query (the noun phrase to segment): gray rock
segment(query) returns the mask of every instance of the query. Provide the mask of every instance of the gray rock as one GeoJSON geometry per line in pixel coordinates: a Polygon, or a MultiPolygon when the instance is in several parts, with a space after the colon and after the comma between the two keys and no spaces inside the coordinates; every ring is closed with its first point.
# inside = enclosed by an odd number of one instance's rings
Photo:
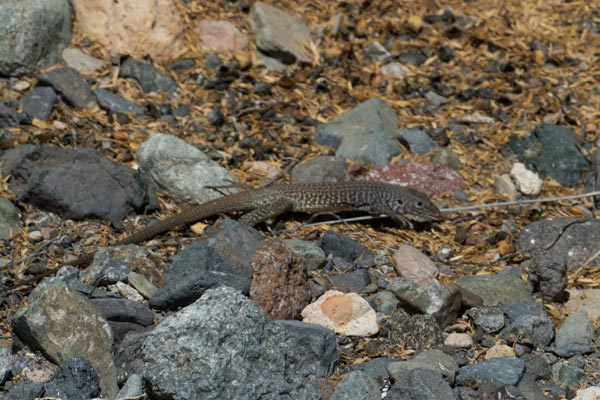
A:
{"type": "Polygon", "coordinates": [[[119,95],[105,89],[95,89],[93,93],[100,106],[101,107],[112,113],[130,115],[143,114],[144,110],[140,107],[119,95]]]}
{"type": "Polygon", "coordinates": [[[67,65],[68,66],[77,70],[85,74],[92,74],[100,70],[104,67],[105,63],[101,60],[84,53],[81,49],[77,48],[65,48],[62,52],[62,58],[67,65]]]}
{"type": "Polygon", "coordinates": [[[255,41],[258,51],[263,55],[269,58],[272,58],[284,65],[289,65],[299,62],[303,62],[312,63],[312,57],[307,45],[311,42],[310,31],[303,21],[297,16],[280,9],[261,2],[256,2],[252,8],[249,17],[249,22],[255,34],[255,41]]]}
{"type": "Polygon", "coordinates": [[[13,319],[13,331],[21,341],[33,348],[39,349],[54,363],[61,364],[71,357],[84,357],[88,359],[98,374],[103,396],[108,397],[113,397],[117,391],[116,369],[111,356],[111,350],[113,339],[106,321],[88,299],[79,293],[68,290],[65,283],[60,281],[55,281],[36,291],[29,298],[30,303],[28,307],[17,313],[13,319]]]}
{"type": "Polygon", "coordinates": [[[584,155],[579,151],[574,130],[568,127],[549,124],[539,124],[526,137],[511,136],[509,143],[509,148],[518,155],[519,159],[526,164],[528,168],[540,173],[542,178],[549,176],[565,186],[574,187],[581,182],[583,172],[589,170],[590,167],[584,155]]]}
{"type": "Polygon", "coordinates": [[[523,395],[525,399],[530,400],[548,400],[548,398],[541,389],[536,382],[534,377],[528,372],[526,367],[526,372],[524,373],[517,386],[517,387],[523,395]]]}
{"type": "Polygon", "coordinates": [[[9,376],[11,372],[12,368],[12,364],[11,349],[4,347],[0,347],[0,384],[4,383],[9,376]]]}
{"type": "Polygon", "coordinates": [[[303,347],[296,349],[296,343],[285,328],[268,320],[258,306],[234,289],[226,286],[208,291],[196,302],[167,317],[143,338],[139,350],[141,364],[140,369],[146,383],[146,387],[151,398],[195,399],[206,398],[317,399],[321,397],[309,379],[310,371],[303,371],[297,367],[303,364],[303,347]]]}
{"type": "Polygon", "coordinates": [[[122,64],[118,75],[123,78],[134,78],[140,85],[144,93],[157,92],[163,92],[172,97],[178,88],[177,82],[171,77],[160,73],[149,63],[141,62],[131,58],[127,58],[122,64]]]}
{"type": "Polygon", "coordinates": [[[15,76],[34,73],[37,69],[42,69],[58,62],[60,58],[60,52],[71,42],[71,26],[72,12],[69,0],[9,0],[0,3],[0,75],[15,76]]]}
{"type": "Polygon", "coordinates": [[[356,240],[344,235],[336,234],[328,230],[321,238],[320,245],[327,256],[332,255],[352,263],[359,263],[362,265],[371,266],[376,257],[374,253],[369,250],[356,240]]]}
{"type": "Polygon", "coordinates": [[[473,308],[467,311],[468,315],[473,318],[476,325],[481,328],[487,333],[494,333],[500,331],[504,327],[505,323],[505,318],[503,313],[500,309],[496,308],[485,308],[481,309],[473,308]]]}
{"type": "Polygon", "coordinates": [[[552,366],[552,376],[555,382],[557,382],[560,386],[564,388],[568,388],[579,385],[585,377],[585,371],[582,369],[577,367],[570,364],[566,361],[560,361],[552,366]]]}
{"type": "Polygon", "coordinates": [[[15,127],[19,125],[22,121],[22,117],[17,111],[17,105],[16,101],[9,101],[7,102],[0,103],[0,128],[6,128],[15,127]]]}
{"type": "Polygon", "coordinates": [[[78,220],[86,218],[102,218],[114,221],[119,221],[129,214],[155,209],[158,205],[156,198],[153,193],[148,193],[146,184],[138,173],[130,168],[110,160],[96,150],[88,148],[70,149],[44,145],[21,145],[5,152],[0,157],[0,164],[3,164],[2,172],[4,176],[12,175],[11,188],[18,195],[20,200],[58,214],[64,218],[78,220]]]}
{"type": "Polygon", "coordinates": [[[100,395],[100,389],[97,374],[90,362],[85,358],[70,358],[61,364],[52,381],[46,384],[46,396],[68,400],[88,400],[96,397],[100,395]]]}
{"type": "Polygon", "coordinates": [[[398,306],[400,302],[396,296],[392,292],[385,290],[376,293],[368,298],[367,300],[373,309],[377,312],[387,315],[391,314],[395,311],[398,306]]]}
{"type": "Polygon", "coordinates": [[[486,306],[492,306],[501,303],[532,302],[531,294],[532,290],[530,286],[520,278],[520,269],[508,267],[495,275],[482,275],[464,276],[457,280],[458,285],[480,296],[483,300],[486,306]]]}
{"type": "Polygon", "coordinates": [[[387,49],[379,42],[376,39],[369,44],[362,50],[362,54],[364,59],[363,63],[366,64],[378,62],[389,62],[391,59],[391,55],[387,49]]]}
{"type": "Polygon", "coordinates": [[[392,363],[399,361],[398,359],[379,357],[380,358],[375,358],[368,361],[350,366],[351,369],[355,370],[359,370],[365,373],[371,377],[375,379],[389,379],[388,366],[392,363]]]}
{"type": "Polygon", "coordinates": [[[11,237],[22,230],[23,226],[20,219],[17,208],[6,198],[0,197],[0,239],[7,239],[11,237]]]}
{"type": "Polygon", "coordinates": [[[338,353],[335,333],[331,330],[316,324],[293,320],[279,320],[274,323],[284,328],[295,343],[296,351],[302,355],[300,362],[297,366],[301,371],[310,371],[310,373],[317,376],[324,377],[328,375],[338,358],[338,353]]]}
{"type": "Polygon", "coordinates": [[[328,274],[327,277],[333,289],[348,293],[362,293],[364,289],[371,282],[369,271],[365,269],[359,269],[348,273],[336,274],[328,274]]]}
{"type": "Polygon", "coordinates": [[[544,299],[556,301],[562,300],[566,296],[567,278],[568,271],[578,267],[590,257],[600,250],[600,219],[594,219],[584,222],[577,222],[577,218],[557,218],[540,220],[527,226],[519,236],[518,242],[519,250],[532,254],[532,264],[529,270],[529,278],[535,289],[539,291],[544,299]]]}
{"type": "Polygon", "coordinates": [[[513,321],[520,317],[532,315],[541,317],[546,316],[546,314],[539,304],[530,301],[519,303],[505,303],[501,305],[501,309],[507,316],[510,321],[513,321]]]}
{"type": "Polygon", "coordinates": [[[250,257],[258,247],[263,238],[256,230],[252,228],[235,221],[227,219],[221,222],[214,231],[208,232],[199,239],[188,246],[174,257],[173,267],[165,276],[163,286],[159,288],[150,300],[151,307],[159,309],[173,309],[190,304],[195,301],[208,289],[223,285],[235,288],[245,294],[249,293],[252,276],[250,268],[250,257]]]}
{"type": "Polygon", "coordinates": [[[338,385],[329,400],[344,400],[348,399],[359,400],[381,400],[381,392],[378,385],[372,377],[361,371],[354,371],[347,374],[344,378],[338,385]]]}
{"type": "Polygon", "coordinates": [[[420,351],[433,347],[439,347],[443,342],[443,333],[439,324],[432,316],[416,314],[411,316],[402,309],[397,309],[385,322],[384,327],[391,341],[402,345],[408,348],[420,351]]]}
{"type": "Polygon", "coordinates": [[[438,144],[432,139],[426,133],[419,129],[409,128],[401,131],[397,134],[398,138],[408,147],[409,151],[413,154],[425,154],[432,150],[439,148],[438,144]]]}
{"type": "Polygon", "coordinates": [[[397,296],[401,303],[403,308],[412,313],[416,312],[433,316],[439,324],[443,327],[447,326],[454,322],[458,315],[461,304],[461,298],[460,291],[456,285],[447,285],[433,284],[425,286],[419,286],[403,278],[394,278],[388,285],[386,289],[392,292],[397,296]]]}
{"type": "Polygon", "coordinates": [[[440,95],[434,91],[430,90],[431,91],[426,92],[424,96],[427,101],[435,108],[439,108],[441,106],[450,102],[450,100],[446,97],[440,95]]]}
{"type": "Polygon", "coordinates": [[[521,344],[532,345],[539,347],[547,346],[552,340],[554,336],[554,326],[550,318],[543,316],[536,316],[531,315],[527,316],[520,316],[513,321],[502,331],[501,335],[503,339],[510,343],[517,341],[521,344]]]}
{"type": "Polygon", "coordinates": [[[551,376],[551,368],[550,364],[542,355],[538,354],[526,354],[520,357],[526,364],[526,370],[527,374],[531,375],[535,379],[549,379],[551,376]]]}
{"type": "Polygon", "coordinates": [[[91,299],[92,304],[98,309],[103,317],[108,321],[129,322],[145,326],[149,326],[153,323],[155,316],[154,312],[144,305],[134,301],[122,298],[98,298],[96,299],[91,299]]]}
{"type": "Polygon", "coordinates": [[[216,190],[209,187],[230,186],[236,182],[236,178],[195,147],[172,135],[156,134],[141,145],[136,155],[140,170],[150,178],[159,190],[175,200],[193,203],[202,203],[223,196],[221,195],[236,192],[237,188],[227,188],[216,190]]]}
{"type": "Polygon", "coordinates": [[[591,344],[593,339],[594,329],[589,320],[587,312],[583,311],[571,315],[566,318],[556,333],[555,342],[555,346],[558,347],[566,346],[573,343],[584,344],[591,344]]]}
{"type": "Polygon", "coordinates": [[[43,87],[36,87],[24,96],[20,101],[22,109],[29,117],[44,120],[50,117],[56,100],[56,92],[50,87],[41,86],[43,87]]]}
{"type": "Polygon", "coordinates": [[[412,359],[406,361],[402,361],[390,363],[387,368],[389,374],[395,381],[399,380],[402,375],[412,370],[419,369],[425,369],[430,370],[438,374],[451,384],[454,382],[456,371],[457,373],[459,367],[453,357],[442,352],[442,351],[435,349],[427,350],[419,354],[412,359]]]}
{"type": "Polygon", "coordinates": [[[316,242],[305,241],[299,239],[293,238],[284,240],[285,244],[289,247],[304,260],[308,273],[315,271],[321,268],[326,261],[325,253],[316,242]]]}
{"type": "Polygon", "coordinates": [[[156,269],[156,267],[149,257],[149,252],[141,246],[131,244],[129,245],[112,246],[104,248],[100,248],[94,255],[93,263],[85,270],[81,274],[81,280],[92,285],[96,286],[113,284],[119,282],[126,282],[131,271],[129,265],[133,262],[139,263],[139,267],[145,266],[152,269],[156,269]]]}
{"type": "Polygon", "coordinates": [[[492,387],[496,390],[505,385],[516,385],[524,372],[525,362],[515,357],[503,357],[499,358],[494,358],[476,363],[476,364],[459,368],[456,378],[457,385],[465,385],[472,386],[478,384],[484,384],[492,387]]]}
{"type": "Polygon", "coordinates": [[[17,400],[34,399],[39,398],[43,394],[44,390],[44,385],[38,382],[34,382],[27,379],[21,379],[13,386],[7,394],[4,400],[17,400]]]}
{"type": "Polygon", "coordinates": [[[347,176],[344,159],[332,156],[320,156],[309,161],[294,168],[291,173],[291,178],[294,183],[307,183],[330,182],[342,182],[347,180],[347,176]]]}
{"type": "Polygon", "coordinates": [[[449,385],[439,374],[427,369],[414,369],[400,376],[398,380],[393,384],[388,393],[385,399],[394,400],[456,400],[457,398],[449,385]]]}
{"type": "Polygon", "coordinates": [[[317,143],[335,148],[337,157],[350,159],[360,162],[379,165],[387,165],[394,156],[400,154],[401,150],[396,141],[397,116],[390,106],[379,98],[373,98],[362,103],[326,124],[322,124],[317,127],[316,138],[317,143]]]}
{"type": "Polygon", "coordinates": [[[44,73],[37,78],[39,82],[50,86],[64,98],[71,105],[78,108],[87,108],[95,105],[95,100],[92,94],[90,86],[82,75],[75,69],[68,67],[55,68],[44,73]]]}
{"type": "Polygon", "coordinates": [[[141,397],[143,393],[143,380],[142,376],[136,374],[132,374],[120,390],[115,397],[115,400],[122,400],[141,397]]]}
{"type": "Polygon", "coordinates": [[[413,65],[417,67],[423,64],[427,59],[425,55],[418,51],[410,51],[405,53],[401,54],[397,57],[397,61],[403,64],[413,65]]]}

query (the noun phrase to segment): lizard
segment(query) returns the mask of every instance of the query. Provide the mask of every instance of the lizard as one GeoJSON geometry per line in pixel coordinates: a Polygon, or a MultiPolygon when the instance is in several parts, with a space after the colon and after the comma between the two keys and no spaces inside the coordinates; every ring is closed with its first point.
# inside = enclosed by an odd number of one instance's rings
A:
{"type": "MultiPolygon", "coordinates": [[[[348,182],[284,184],[276,184],[256,189],[238,192],[199,204],[177,214],[144,227],[121,240],[117,241],[114,245],[121,245],[138,243],[179,227],[211,216],[233,212],[247,212],[239,218],[240,222],[250,226],[272,219],[285,212],[297,212],[313,214],[327,212],[360,211],[375,215],[385,214],[404,227],[412,228],[412,221],[443,221],[443,215],[436,205],[423,193],[411,188],[388,183],[365,181],[348,182]]],[[[69,265],[82,266],[89,264],[93,259],[95,252],[83,254],[69,265]]],[[[29,279],[18,283],[29,283],[29,279]]],[[[37,275],[35,281],[41,278],[37,275]]]]}

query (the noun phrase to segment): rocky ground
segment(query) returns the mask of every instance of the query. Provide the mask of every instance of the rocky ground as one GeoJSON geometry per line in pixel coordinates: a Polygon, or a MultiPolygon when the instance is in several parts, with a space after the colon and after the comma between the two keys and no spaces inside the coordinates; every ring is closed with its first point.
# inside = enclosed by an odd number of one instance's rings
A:
{"type": "Polygon", "coordinates": [[[554,198],[598,190],[600,186],[600,68],[600,6],[588,1],[459,1],[415,2],[376,1],[252,3],[155,0],[148,9],[133,0],[110,3],[91,0],[27,0],[0,3],[0,394],[5,399],[53,398],[254,399],[595,399],[600,397],[600,223],[596,206],[600,196],[466,210],[458,208],[510,200],[554,198]],[[228,218],[214,217],[136,245],[109,246],[137,228],[222,195],[275,182],[327,182],[361,179],[390,182],[422,190],[446,213],[445,222],[415,223],[412,231],[383,218],[338,223],[341,215],[308,216],[292,213],[253,228],[228,218]],[[98,250],[93,263],[83,270],[72,266],[78,255],[98,250]]]}

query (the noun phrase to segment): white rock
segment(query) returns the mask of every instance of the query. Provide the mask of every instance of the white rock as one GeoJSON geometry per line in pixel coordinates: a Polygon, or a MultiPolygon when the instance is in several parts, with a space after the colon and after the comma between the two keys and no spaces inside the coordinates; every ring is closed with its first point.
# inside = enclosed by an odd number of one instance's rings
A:
{"type": "Polygon", "coordinates": [[[585,389],[579,390],[577,392],[577,396],[572,400],[600,400],[600,387],[596,386],[592,386],[585,389]]]}
{"type": "Polygon", "coordinates": [[[516,162],[513,166],[510,173],[516,184],[519,191],[524,194],[529,195],[537,195],[540,193],[542,185],[542,181],[537,174],[527,169],[524,164],[516,162]]]}
{"type": "Polygon", "coordinates": [[[377,333],[379,328],[377,322],[376,313],[371,307],[368,302],[359,295],[355,293],[345,293],[333,290],[329,290],[324,294],[315,302],[307,306],[301,313],[304,322],[315,323],[330,329],[339,334],[349,336],[369,336],[377,333]]]}
{"type": "Polygon", "coordinates": [[[504,174],[495,178],[495,183],[496,191],[503,194],[508,195],[511,199],[515,199],[517,194],[517,190],[515,185],[508,174],[504,174]]]}

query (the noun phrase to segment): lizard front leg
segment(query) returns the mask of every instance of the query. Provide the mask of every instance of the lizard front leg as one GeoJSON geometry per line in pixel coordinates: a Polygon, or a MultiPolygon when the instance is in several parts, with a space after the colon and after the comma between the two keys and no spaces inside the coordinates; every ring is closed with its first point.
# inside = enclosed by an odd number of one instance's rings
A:
{"type": "Polygon", "coordinates": [[[275,217],[287,211],[291,211],[293,207],[293,203],[289,200],[285,198],[279,198],[274,201],[266,206],[259,207],[243,215],[239,219],[239,221],[249,226],[253,226],[259,223],[275,217]]]}

